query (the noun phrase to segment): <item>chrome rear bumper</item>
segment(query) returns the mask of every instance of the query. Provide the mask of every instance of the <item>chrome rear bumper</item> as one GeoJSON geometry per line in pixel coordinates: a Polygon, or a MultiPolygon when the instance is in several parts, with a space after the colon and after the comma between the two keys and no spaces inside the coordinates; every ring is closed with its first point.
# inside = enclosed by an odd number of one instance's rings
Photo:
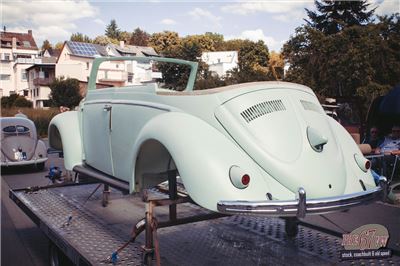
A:
{"type": "Polygon", "coordinates": [[[330,197],[314,199],[306,199],[306,191],[301,187],[298,192],[298,200],[280,201],[219,201],[217,204],[218,211],[227,214],[248,214],[255,215],[278,216],[296,216],[299,218],[304,218],[306,214],[321,214],[348,209],[360,205],[380,200],[385,200],[387,196],[387,183],[386,179],[381,179],[379,186],[371,190],[334,197],[330,197]]]}

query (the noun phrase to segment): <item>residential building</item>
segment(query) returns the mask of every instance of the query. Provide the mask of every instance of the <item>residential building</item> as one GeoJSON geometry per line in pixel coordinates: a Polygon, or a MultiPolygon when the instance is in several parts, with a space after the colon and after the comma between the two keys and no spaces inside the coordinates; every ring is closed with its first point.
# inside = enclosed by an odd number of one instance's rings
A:
{"type": "Polygon", "coordinates": [[[209,67],[210,71],[215,73],[219,76],[222,77],[226,76],[227,72],[238,66],[238,52],[236,51],[220,51],[218,52],[203,52],[201,58],[202,61],[206,63],[209,67]]]}
{"type": "Polygon", "coordinates": [[[56,59],[51,57],[47,58],[42,58],[43,62],[39,64],[36,64],[26,69],[28,77],[29,91],[29,97],[33,103],[33,108],[38,108],[49,107],[49,96],[51,92],[50,88],[50,84],[54,81],[55,77],[55,63],[56,59]]]}
{"type": "Polygon", "coordinates": [[[29,97],[28,81],[26,69],[36,63],[41,63],[41,60],[38,58],[39,50],[33,37],[31,29],[26,33],[22,33],[2,31],[0,33],[1,46],[0,47],[1,64],[0,69],[0,96],[8,96],[15,93],[29,97]]]}
{"type": "MultiPolygon", "coordinates": [[[[140,56],[157,55],[153,48],[149,47],[144,47],[125,45],[122,41],[120,46],[111,44],[104,46],[96,44],[67,41],[64,45],[56,64],[56,77],[63,76],[67,78],[75,78],[79,80],[83,89],[82,93],[85,94],[85,87],[89,78],[93,62],[96,57],[100,57],[107,56],[111,57],[118,56],[140,56]]],[[[98,87],[113,86],[123,86],[129,84],[133,84],[137,81],[143,79],[148,70],[152,68],[150,63],[140,64],[134,61],[112,61],[102,63],[99,68],[97,79],[97,83],[98,87]]]]}

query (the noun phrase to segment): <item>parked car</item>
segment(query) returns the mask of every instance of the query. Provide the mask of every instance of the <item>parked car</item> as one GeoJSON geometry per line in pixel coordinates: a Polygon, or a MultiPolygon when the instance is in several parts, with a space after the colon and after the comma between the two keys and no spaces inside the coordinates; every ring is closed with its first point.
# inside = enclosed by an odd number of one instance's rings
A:
{"type": "Polygon", "coordinates": [[[248,214],[303,217],[306,213],[316,214],[345,209],[378,199],[383,189],[376,186],[370,170],[370,162],[364,158],[358,147],[346,130],[332,118],[326,115],[317,98],[311,89],[302,85],[284,82],[253,82],[200,91],[193,91],[197,68],[197,63],[174,59],[162,58],[121,57],[95,59],[89,81],[86,98],[80,103],[78,110],[62,113],[54,117],[49,126],[49,143],[52,148],[63,150],[66,169],[86,174],[115,186],[127,186],[130,192],[138,192],[166,180],[162,175],[145,175],[177,169],[187,191],[192,199],[201,206],[213,211],[230,214],[248,214]],[[125,86],[96,89],[96,82],[101,80],[99,65],[103,63],[117,62],[121,65],[129,65],[133,61],[144,63],[150,60],[188,65],[191,69],[185,91],[164,90],[156,83],[146,81],[139,85],[125,84],[125,86]]]}
{"type": "Polygon", "coordinates": [[[0,117],[1,131],[1,167],[17,166],[24,165],[34,165],[38,170],[43,170],[47,157],[46,146],[44,142],[38,139],[36,128],[32,121],[23,117],[0,117]]]}

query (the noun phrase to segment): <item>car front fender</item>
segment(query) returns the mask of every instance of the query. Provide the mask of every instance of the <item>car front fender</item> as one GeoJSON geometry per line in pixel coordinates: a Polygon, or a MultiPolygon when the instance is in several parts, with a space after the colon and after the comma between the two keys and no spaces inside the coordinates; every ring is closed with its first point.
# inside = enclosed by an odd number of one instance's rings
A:
{"type": "Polygon", "coordinates": [[[69,111],[57,115],[52,119],[49,125],[48,133],[49,141],[49,146],[57,150],[62,150],[64,154],[64,165],[66,170],[72,170],[74,166],[82,164],[83,160],[83,153],[81,137],[80,128],[79,116],[78,111],[69,111]]]}
{"type": "MultiPolygon", "coordinates": [[[[266,194],[270,191],[259,168],[239,147],[228,138],[216,129],[197,117],[188,114],[177,112],[168,112],[160,115],[154,118],[145,125],[140,134],[135,145],[136,157],[139,152],[141,145],[148,140],[156,140],[162,144],[170,154],[173,159],[181,177],[186,189],[193,200],[200,205],[211,210],[217,211],[217,202],[222,199],[241,200],[254,200],[267,199],[266,194]],[[233,165],[240,166],[251,178],[249,186],[244,189],[238,189],[230,182],[229,171],[233,165]]],[[[133,188],[134,182],[131,182],[131,191],[133,188]]]]}

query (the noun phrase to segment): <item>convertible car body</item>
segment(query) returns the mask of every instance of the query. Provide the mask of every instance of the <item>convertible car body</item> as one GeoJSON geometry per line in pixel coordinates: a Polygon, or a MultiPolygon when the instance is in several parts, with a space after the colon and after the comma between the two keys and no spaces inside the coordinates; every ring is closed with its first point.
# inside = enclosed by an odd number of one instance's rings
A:
{"type": "Polygon", "coordinates": [[[47,159],[46,147],[43,141],[39,140],[38,139],[36,128],[33,122],[27,118],[19,117],[0,117],[1,131],[1,167],[24,165],[35,165],[38,169],[42,170],[47,159]]]}
{"type": "Polygon", "coordinates": [[[192,91],[197,69],[196,63],[176,59],[158,58],[125,57],[121,58],[95,58],[89,82],[87,95],[77,110],[60,114],[53,119],[49,127],[49,143],[53,148],[63,150],[66,169],[85,173],[116,186],[126,185],[130,192],[136,192],[164,181],[161,176],[147,174],[164,172],[171,169],[177,169],[187,191],[193,200],[200,205],[213,211],[230,214],[240,213],[264,215],[295,216],[330,212],[377,200],[384,188],[376,185],[369,169],[370,163],[364,158],[355,142],[343,127],[325,113],[311,89],[301,85],[283,82],[260,82],[241,84],[201,91],[192,91]],[[154,83],[95,89],[101,63],[132,61],[145,62],[150,60],[188,65],[191,70],[185,91],[176,91],[161,89],[154,83]]]}

